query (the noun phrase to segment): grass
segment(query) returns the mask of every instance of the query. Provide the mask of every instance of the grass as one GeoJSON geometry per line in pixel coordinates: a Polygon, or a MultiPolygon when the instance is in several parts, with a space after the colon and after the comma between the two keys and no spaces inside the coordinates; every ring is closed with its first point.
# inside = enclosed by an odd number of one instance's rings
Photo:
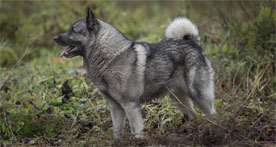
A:
{"type": "MultiPolygon", "coordinates": [[[[207,22],[199,26],[204,51],[210,60],[215,72],[215,105],[217,114],[208,118],[197,109],[199,114],[197,118],[188,122],[183,116],[173,105],[169,97],[153,101],[142,105],[142,112],[146,127],[147,139],[135,139],[130,133],[128,123],[124,135],[121,139],[114,140],[112,134],[112,121],[105,101],[97,89],[84,76],[77,74],[76,70],[82,67],[82,58],[67,59],[58,57],[60,51],[56,48],[52,49],[52,45],[48,44],[44,47],[38,43],[24,45],[25,51],[9,45],[11,40],[0,40],[0,51],[5,53],[1,58],[1,65],[13,65],[9,67],[0,67],[0,146],[25,146],[87,146],[91,145],[102,146],[173,146],[177,145],[190,146],[196,146],[200,145],[207,146],[227,145],[236,146],[260,146],[276,144],[276,88],[275,70],[276,60],[273,56],[275,49],[275,40],[273,43],[273,30],[260,31],[264,23],[267,29],[274,25],[269,18],[276,14],[272,9],[267,8],[249,23],[237,22],[236,26],[232,21],[225,24],[232,24],[225,29],[217,22],[212,22],[208,19],[204,20],[202,16],[193,16],[199,22],[207,22]],[[265,36],[272,36],[268,40],[258,37],[261,33],[265,36]],[[242,29],[240,34],[239,28],[240,24],[242,29]],[[14,53],[20,50],[20,55],[14,53]],[[214,33],[213,28],[218,28],[214,33]],[[263,57],[262,52],[266,52],[263,57]]],[[[159,6],[145,13],[148,7],[126,11],[117,11],[118,7],[109,3],[103,3],[95,4],[96,14],[113,14],[105,17],[129,37],[140,41],[155,42],[163,38],[163,32],[169,21],[169,12],[161,16],[159,6]],[[135,12],[135,18],[131,12],[135,12]],[[149,14],[153,15],[146,18],[149,14]]],[[[56,9],[51,8],[47,14],[52,17],[56,9]]],[[[41,25],[25,26],[31,30],[41,25]]],[[[50,38],[46,39],[40,38],[50,43],[50,38]]],[[[67,6],[71,6],[68,2],[63,2],[67,6]]],[[[70,21],[66,16],[63,20],[70,21]]],[[[23,27],[20,33],[25,33],[23,27]]],[[[55,19],[46,19],[50,22],[55,19]]],[[[79,11],[78,7],[73,7],[79,11]]],[[[59,6],[63,9],[64,5],[59,6]]],[[[30,17],[29,21],[33,22],[30,17]]],[[[185,15],[181,13],[177,15],[185,15]]],[[[54,32],[50,30],[46,32],[54,32]]]]}
{"type": "MultiPolygon", "coordinates": [[[[265,68],[260,68],[252,73],[251,68],[244,72],[248,75],[254,74],[254,78],[246,77],[243,82],[239,78],[244,75],[240,70],[246,66],[246,62],[238,63],[237,68],[233,68],[233,74],[227,72],[227,67],[220,69],[222,65],[214,65],[216,73],[216,95],[215,106],[218,113],[214,116],[208,118],[199,112],[199,117],[188,123],[183,116],[173,105],[168,97],[161,99],[142,105],[142,110],[146,126],[146,131],[149,137],[148,139],[135,139],[129,135],[129,127],[126,131],[126,138],[118,140],[113,140],[112,133],[112,124],[110,115],[104,100],[98,91],[91,83],[87,82],[85,77],[76,74],[76,69],[82,67],[82,62],[80,58],[68,59],[61,59],[57,56],[59,52],[51,52],[42,49],[40,58],[36,58],[25,64],[19,64],[11,69],[1,68],[0,114],[1,118],[1,145],[21,145],[25,144],[32,145],[82,145],[94,144],[102,146],[109,145],[174,145],[178,144],[189,145],[224,145],[228,144],[235,145],[267,145],[275,143],[275,101],[275,89],[269,86],[268,80],[272,78],[265,76],[270,72],[269,68],[272,63],[263,63],[265,68]],[[66,93],[61,89],[67,86],[72,92],[66,93]],[[264,89],[269,88],[273,93],[265,94],[264,89]],[[68,79],[69,84],[65,84],[68,79]]],[[[206,46],[206,52],[210,54],[210,58],[214,63],[220,55],[212,56],[212,51],[210,46],[206,46]]],[[[232,54],[231,51],[224,50],[223,54],[232,54]]]]}

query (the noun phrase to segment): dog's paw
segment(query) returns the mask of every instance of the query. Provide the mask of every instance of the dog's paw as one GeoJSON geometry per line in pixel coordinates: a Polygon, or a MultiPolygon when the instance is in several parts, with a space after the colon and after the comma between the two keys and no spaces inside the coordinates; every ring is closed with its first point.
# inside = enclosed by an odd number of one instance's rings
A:
{"type": "Polygon", "coordinates": [[[145,136],[144,132],[142,132],[140,133],[134,134],[135,138],[141,139],[145,138],[145,136]]]}

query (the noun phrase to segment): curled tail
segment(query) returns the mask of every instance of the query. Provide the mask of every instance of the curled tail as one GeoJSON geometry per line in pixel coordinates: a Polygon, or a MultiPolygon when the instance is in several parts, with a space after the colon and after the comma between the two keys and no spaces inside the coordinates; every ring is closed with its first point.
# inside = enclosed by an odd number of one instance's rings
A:
{"type": "Polygon", "coordinates": [[[165,37],[167,38],[171,38],[187,40],[192,40],[198,45],[200,45],[200,38],[197,27],[188,19],[184,17],[180,17],[176,18],[170,23],[166,29],[165,33],[165,37]]]}

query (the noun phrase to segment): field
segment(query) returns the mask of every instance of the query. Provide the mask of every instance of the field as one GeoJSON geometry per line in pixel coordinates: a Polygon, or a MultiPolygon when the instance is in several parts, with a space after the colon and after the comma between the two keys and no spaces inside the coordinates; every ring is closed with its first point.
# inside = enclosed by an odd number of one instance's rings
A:
{"type": "Polygon", "coordinates": [[[275,146],[276,142],[276,30],[276,16],[275,1],[257,1],[253,2],[239,1],[208,2],[200,1],[134,1],[130,2],[122,1],[113,2],[109,1],[10,1],[0,0],[0,7],[0,112],[0,146],[91,146],[174,146],[178,145],[187,146],[220,146],[224,145],[237,146],[275,146]],[[69,30],[72,23],[85,16],[85,7],[90,5],[97,17],[112,24],[129,38],[138,41],[156,42],[164,38],[164,30],[171,20],[178,16],[185,16],[189,18],[197,25],[200,32],[203,50],[210,60],[215,71],[215,107],[218,113],[213,116],[207,117],[197,109],[198,117],[189,122],[174,106],[168,96],[142,105],[142,111],[146,129],[147,137],[143,139],[137,139],[131,136],[128,123],[124,135],[119,139],[113,139],[111,117],[105,101],[97,89],[78,71],[83,67],[81,57],[71,59],[59,58],[62,48],[54,44],[53,37],[57,34],[69,30]]]}

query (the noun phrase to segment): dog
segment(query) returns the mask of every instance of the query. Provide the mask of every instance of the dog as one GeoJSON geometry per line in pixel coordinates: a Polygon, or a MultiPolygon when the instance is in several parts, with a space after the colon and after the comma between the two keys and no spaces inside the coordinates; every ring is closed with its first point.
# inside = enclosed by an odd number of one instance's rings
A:
{"type": "Polygon", "coordinates": [[[156,98],[160,98],[169,95],[176,106],[190,120],[197,116],[194,107],[194,103],[207,115],[211,115],[215,113],[214,104],[214,89],[213,70],[210,62],[202,51],[200,43],[200,37],[196,26],[188,19],[184,17],[180,17],[173,20],[168,26],[165,31],[165,38],[158,43],[136,42],[129,39],[125,36],[113,26],[95,17],[95,16],[88,6],[86,17],[75,22],[70,31],[54,37],[54,40],[59,46],[68,46],[59,56],[70,58],[77,56],[83,56],[84,66],[87,71],[87,76],[98,89],[106,100],[110,109],[112,119],[114,138],[119,137],[125,125],[125,117],[129,121],[131,132],[138,138],[144,137],[144,126],[140,104],[156,98]]]}

